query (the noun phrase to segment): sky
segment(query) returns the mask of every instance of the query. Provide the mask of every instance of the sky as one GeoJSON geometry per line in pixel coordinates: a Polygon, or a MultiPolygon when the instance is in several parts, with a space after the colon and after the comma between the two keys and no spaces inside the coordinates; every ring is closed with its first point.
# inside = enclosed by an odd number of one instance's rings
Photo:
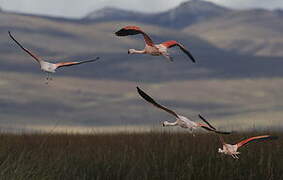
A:
{"type": "MultiPolygon", "coordinates": [[[[144,12],[157,12],[164,11],[179,5],[180,3],[189,0],[0,0],[0,7],[5,10],[8,11],[35,14],[55,16],[74,18],[80,18],[84,16],[88,13],[92,11],[100,9],[107,6],[116,7],[124,9],[128,9],[133,10],[144,12]]],[[[238,9],[257,8],[274,9],[283,8],[283,0],[206,0],[216,3],[220,5],[238,9]]]]}

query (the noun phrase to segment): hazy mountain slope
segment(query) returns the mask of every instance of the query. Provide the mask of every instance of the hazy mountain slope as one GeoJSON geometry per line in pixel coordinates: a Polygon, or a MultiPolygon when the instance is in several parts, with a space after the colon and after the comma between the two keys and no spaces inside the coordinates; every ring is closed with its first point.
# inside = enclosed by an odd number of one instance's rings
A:
{"type": "Polygon", "coordinates": [[[84,21],[92,22],[113,21],[133,21],[137,22],[157,25],[162,26],[169,28],[182,28],[192,24],[204,21],[213,17],[221,16],[227,13],[232,11],[232,10],[219,6],[209,2],[203,1],[198,1],[195,0],[182,3],[177,7],[164,12],[158,13],[146,14],[148,13],[140,13],[127,10],[123,10],[115,8],[104,8],[100,10],[89,13],[83,20],[84,21]]]}
{"type": "Polygon", "coordinates": [[[206,1],[193,0],[187,2],[181,3],[178,7],[174,8],[162,13],[157,14],[151,19],[154,19],[153,24],[155,20],[156,21],[159,22],[157,23],[166,27],[177,28],[183,28],[190,25],[197,23],[200,23],[204,21],[208,21],[210,19],[214,17],[219,17],[223,16],[228,13],[232,12],[233,10],[223,7],[217,5],[206,1]]]}
{"type": "Polygon", "coordinates": [[[122,22],[118,21],[97,23],[85,23],[66,21],[8,13],[0,13],[0,20],[0,106],[1,127],[14,126],[25,127],[47,125],[55,125],[58,121],[60,125],[96,126],[115,125],[159,125],[160,120],[170,120],[170,116],[154,109],[138,97],[135,91],[136,86],[140,86],[162,103],[174,108],[182,114],[197,118],[197,113],[203,113],[213,119],[213,123],[223,127],[228,125],[227,121],[233,120],[232,126],[238,127],[239,119],[247,123],[250,128],[254,122],[258,125],[265,125],[272,121],[277,125],[282,114],[281,94],[282,90],[281,83],[283,75],[281,58],[256,57],[224,51],[212,45],[201,39],[177,30],[133,22],[122,22]],[[161,57],[155,57],[144,55],[127,55],[127,48],[143,48],[144,44],[141,36],[125,37],[115,37],[114,32],[126,24],[134,24],[142,26],[152,37],[157,42],[172,39],[180,41],[190,50],[197,60],[196,64],[192,63],[185,55],[176,48],[171,50],[175,58],[174,62],[169,62],[161,57]],[[64,60],[74,60],[99,56],[101,57],[100,61],[91,64],[61,69],[53,76],[54,80],[47,87],[44,83],[45,74],[41,72],[35,62],[15,45],[8,36],[7,30],[12,31],[16,38],[39,55],[51,61],[64,60]],[[269,121],[264,121],[270,117],[273,118],[269,121]]]}
{"type": "Polygon", "coordinates": [[[168,120],[172,121],[174,117],[153,107],[138,96],[136,92],[136,86],[139,86],[147,92],[159,102],[169,107],[174,109],[179,113],[198,121],[197,114],[201,113],[212,121],[211,122],[221,129],[232,130],[237,130],[251,128],[255,127],[260,128],[270,128],[272,125],[278,128],[282,127],[281,119],[282,115],[282,98],[283,82],[282,78],[268,79],[246,79],[224,80],[188,80],[171,82],[151,83],[108,80],[85,79],[79,78],[63,77],[57,76],[47,87],[42,80],[42,76],[26,73],[6,72],[1,71],[0,90],[0,103],[1,107],[0,112],[0,126],[3,128],[36,128],[47,125],[52,127],[57,126],[104,126],[108,125],[121,126],[140,125],[159,126],[161,121],[168,120]]]}
{"type": "Polygon", "coordinates": [[[184,29],[183,31],[197,36],[205,40],[220,48],[232,51],[240,52],[246,54],[252,54],[262,56],[283,56],[283,52],[282,50],[283,44],[282,29],[283,31],[282,13],[279,11],[255,10],[249,10],[247,11],[238,11],[222,17],[218,17],[211,20],[190,26],[184,29]]]}
{"type": "Polygon", "coordinates": [[[283,14],[281,10],[276,10],[272,11],[260,9],[242,10],[234,10],[223,7],[210,2],[195,0],[182,3],[180,5],[165,12],[152,14],[137,13],[130,11],[122,10],[115,8],[105,8],[91,13],[83,19],[83,22],[88,22],[95,23],[109,21],[132,21],[161,26],[174,29],[184,29],[183,31],[187,33],[198,37],[209,42],[214,46],[223,49],[238,53],[261,56],[283,56],[283,52],[281,48],[283,41],[281,34],[283,30],[282,20],[283,14]]]}
{"type": "Polygon", "coordinates": [[[151,16],[151,14],[141,13],[142,12],[137,12],[126,10],[124,10],[112,7],[106,7],[101,9],[90,13],[86,15],[83,19],[83,21],[96,22],[115,21],[127,21],[146,22],[151,16]]]}
{"type": "Polygon", "coordinates": [[[154,82],[168,80],[204,78],[229,78],[278,76],[282,76],[281,66],[281,62],[275,58],[271,59],[259,58],[255,58],[248,56],[240,56],[235,53],[229,53],[215,47],[200,39],[175,30],[131,22],[113,22],[94,24],[86,24],[57,21],[35,17],[24,16],[4,13],[0,16],[1,24],[0,36],[2,41],[0,45],[0,50],[2,61],[0,62],[2,70],[25,71],[39,73],[39,69],[34,68],[37,66],[28,55],[22,52],[8,36],[7,31],[12,31],[17,39],[23,43],[24,45],[43,57],[52,61],[57,60],[76,60],[79,58],[87,59],[96,56],[102,56],[101,61],[88,65],[82,65],[80,68],[76,67],[70,67],[71,71],[61,69],[59,75],[67,75],[116,79],[150,81],[154,82]],[[152,37],[157,42],[161,42],[170,39],[175,39],[187,46],[197,60],[197,64],[192,64],[188,58],[177,48],[171,50],[175,60],[172,64],[161,57],[155,57],[144,55],[127,55],[127,48],[143,48],[144,44],[141,36],[125,37],[115,37],[114,32],[126,24],[136,24],[142,26],[152,37]],[[251,67],[254,73],[249,72],[251,67]],[[235,62],[238,62],[232,66],[230,65],[235,62]]]}

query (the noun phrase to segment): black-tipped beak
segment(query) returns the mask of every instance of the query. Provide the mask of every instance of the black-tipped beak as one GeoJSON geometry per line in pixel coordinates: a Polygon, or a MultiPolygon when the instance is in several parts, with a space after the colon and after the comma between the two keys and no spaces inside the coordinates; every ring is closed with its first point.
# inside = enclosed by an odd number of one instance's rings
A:
{"type": "Polygon", "coordinates": [[[128,54],[130,54],[130,51],[128,49],[128,54]]]}
{"type": "Polygon", "coordinates": [[[165,127],[165,124],[163,123],[162,122],[162,126],[165,127]]]}

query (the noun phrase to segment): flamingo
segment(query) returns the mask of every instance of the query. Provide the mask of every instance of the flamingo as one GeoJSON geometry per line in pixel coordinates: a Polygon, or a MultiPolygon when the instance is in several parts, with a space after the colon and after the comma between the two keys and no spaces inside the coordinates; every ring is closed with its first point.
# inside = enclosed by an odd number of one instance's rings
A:
{"type": "Polygon", "coordinates": [[[29,50],[24,47],[14,38],[10,31],[8,31],[10,38],[23,50],[28,54],[38,63],[39,63],[40,67],[42,71],[47,72],[47,84],[49,79],[50,80],[52,79],[49,77],[50,73],[55,73],[56,69],[63,67],[71,66],[80,64],[87,63],[95,61],[99,59],[99,57],[97,57],[94,59],[84,61],[72,62],[66,62],[52,63],[45,61],[39,57],[37,56],[29,50]]]}
{"type": "Polygon", "coordinates": [[[195,129],[200,128],[202,128],[208,131],[211,131],[216,133],[225,134],[230,134],[230,132],[224,132],[216,130],[211,124],[200,115],[198,116],[206,123],[201,123],[195,122],[191,120],[186,117],[180,115],[166,107],[159,104],[152,98],[143,91],[138,87],[137,86],[137,90],[140,96],[148,102],[155,106],[156,107],[165,111],[171,114],[172,115],[176,118],[176,120],[175,122],[171,122],[165,121],[161,124],[164,126],[179,126],[183,128],[188,128],[192,133],[195,129]]]}
{"type": "Polygon", "coordinates": [[[190,52],[181,44],[176,41],[173,40],[164,42],[160,44],[154,44],[154,42],[152,40],[140,27],[136,26],[127,26],[114,33],[118,36],[126,36],[131,35],[142,34],[145,42],[145,48],[142,50],[129,49],[128,52],[128,54],[149,54],[155,56],[159,56],[161,55],[168,59],[168,60],[173,61],[173,59],[168,52],[168,49],[172,47],[178,46],[192,61],[194,63],[196,62],[194,58],[190,52]]]}
{"type": "Polygon", "coordinates": [[[241,153],[237,151],[238,149],[239,148],[251,142],[266,140],[270,140],[277,139],[279,138],[275,136],[265,135],[261,135],[263,136],[257,136],[253,137],[240,141],[240,142],[233,145],[225,143],[221,136],[220,139],[220,140],[223,146],[223,149],[219,148],[218,151],[220,153],[227,154],[225,155],[230,155],[235,159],[239,159],[238,155],[241,153]]]}

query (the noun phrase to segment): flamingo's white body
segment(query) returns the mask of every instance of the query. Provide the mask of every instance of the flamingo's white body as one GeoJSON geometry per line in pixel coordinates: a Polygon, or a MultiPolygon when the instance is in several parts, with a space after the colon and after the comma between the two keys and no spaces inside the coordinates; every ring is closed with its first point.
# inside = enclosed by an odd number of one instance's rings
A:
{"type": "Polygon", "coordinates": [[[169,113],[175,117],[177,121],[173,122],[164,121],[162,125],[165,126],[179,126],[183,128],[188,128],[192,133],[194,129],[203,128],[209,131],[222,134],[230,134],[230,132],[222,132],[217,130],[206,120],[200,115],[198,116],[206,123],[201,123],[195,122],[191,120],[184,116],[179,115],[173,111],[159,104],[152,98],[143,91],[138,87],[137,86],[137,90],[140,96],[148,102],[157,107],[169,113]]]}
{"type": "Polygon", "coordinates": [[[41,70],[49,73],[55,73],[57,68],[59,68],[55,65],[57,64],[50,63],[45,61],[41,61],[39,62],[41,70]]]}
{"type": "Polygon", "coordinates": [[[170,123],[172,122],[165,121],[163,122],[163,126],[179,126],[183,128],[189,128],[191,130],[197,129],[199,126],[199,124],[195,122],[190,120],[186,117],[185,116],[177,115],[176,120],[177,121],[170,123]]]}
{"type": "Polygon", "coordinates": [[[224,153],[222,154],[230,155],[235,159],[239,159],[238,154],[239,156],[240,152],[238,152],[238,149],[243,146],[251,142],[255,141],[268,140],[277,139],[277,137],[268,135],[264,135],[260,136],[257,136],[249,138],[239,142],[240,143],[234,144],[235,145],[225,143],[223,139],[221,137],[220,139],[222,143],[223,147],[222,150],[220,147],[218,150],[219,153],[224,153]]]}
{"type": "Polygon", "coordinates": [[[99,57],[96,58],[91,60],[75,62],[66,62],[52,63],[45,61],[39,57],[37,56],[29,50],[25,48],[14,38],[10,32],[9,31],[9,35],[11,38],[18,46],[32,57],[33,57],[34,60],[39,63],[41,70],[48,73],[47,81],[49,77],[49,73],[55,73],[56,71],[56,69],[63,67],[76,65],[86,63],[95,61],[99,59],[99,57]]]}
{"type": "Polygon", "coordinates": [[[188,50],[181,44],[173,40],[164,42],[160,44],[154,44],[154,43],[150,37],[143,31],[142,31],[140,27],[136,26],[127,26],[114,33],[118,36],[126,36],[131,35],[142,34],[144,38],[145,44],[145,48],[142,50],[129,49],[128,52],[130,54],[149,54],[155,56],[161,56],[161,55],[165,57],[171,61],[173,61],[173,59],[168,52],[168,49],[172,47],[177,46],[186,54],[188,55],[191,60],[195,63],[195,59],[194,58],[188,50]]]}

